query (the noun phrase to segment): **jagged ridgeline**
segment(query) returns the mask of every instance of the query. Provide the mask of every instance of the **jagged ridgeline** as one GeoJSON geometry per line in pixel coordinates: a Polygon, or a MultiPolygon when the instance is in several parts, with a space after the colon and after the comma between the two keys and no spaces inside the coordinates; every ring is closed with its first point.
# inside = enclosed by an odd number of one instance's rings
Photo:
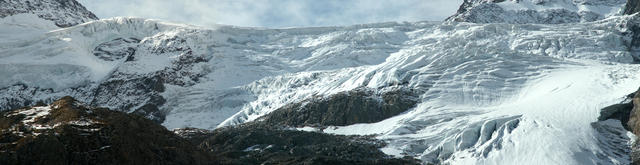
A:
{"type": "Polygon", "coordinates": [[[75,0],[0,0],[0,18],[18,14],[27,13],[34,14],[43,19],[53,21],[57,27],[70,27],[82,23],[98,19],[98,17],[75,0]]]}
{"type": "Polygon", "coordinates": [[[41,0],[0,0],[0,103],[2,134],[0,148],[6,156],[0,158],[8,164],[32,158],[54,162],[91,162],[109,159],[105,164],[165,162],[179,164],[206,164],[210,162],[234,164],[258,164],[266,162],[337,164],[528,164],[630,164],[633,150],[627,132],[635,128],[617,121],[629,119],[632,103],[621,97],[636,89],[640,81],[640,17],[636,16],[638,1],[612,0],[466,0],[454,15],[444,22],[381,23],[346,26],[279,29],[249,28],[221,25],[202,27],[177,24],[141,18],[109,18],[100,20],[75,1],[41,0]],[[66,95],[76,99],[66,108],[56,107],[66,95]],[[134,152],[143,154],[137,157],[123,157],[134,152]],[[621,105],[600,109],[624,101],[621,105]],[[173,133],[165,129],[181,128],[173,133]],[[42,144],[53,144],[58,147],[49,147],[42,144]]]}
{"type": "Polygon", "coordinates": [[[640,12],[640,1],[636,0],[629,0],[625,7],[624,13],[627,14],[634,14],[640,12]]]}

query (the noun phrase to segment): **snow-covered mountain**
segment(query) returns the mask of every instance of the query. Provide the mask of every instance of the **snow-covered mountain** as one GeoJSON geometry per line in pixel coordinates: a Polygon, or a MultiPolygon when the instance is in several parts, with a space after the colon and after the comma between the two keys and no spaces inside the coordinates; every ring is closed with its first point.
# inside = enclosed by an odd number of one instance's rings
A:
{"type": "Polygon", "coordinates": [[[600,109],[622,101],[640,85],[640,48],[640,18],[636,15],[623,15],[625,0],[595,1],[572,1],[558,0],[540,1],[523,0],[519,1],[466,1],[452,20],[476,22],[481,24],[451,21],[441,22],[383,23],[336,27],[273,29],[247,28],[221,25],[214,27],[199,27],[138,18],[112,18],[93,21],[62,29],[55,27],[57,23],[28,12],[0,18],[0,95],[0,109],[7,110],[43,102],[48,103],[67,95],[94,106],[102,106],[143,115],[170,128],[194,127],[209,129],[255,121],[282,123],[293,129],[334,134],[371,135],[390,144],[381,150],[390,155],[415,157],[426,163],[479,164],[629,164],[630,143],[634,138],[617,119],[599,121],[600,109]],[[369,111],[388,110],[393,113],[369,116],[369,111]],[[346,122],[332,119],[343,116],[356,122],[346,122]],[[297,119],[281,121],[283,116],[297,119]]]}
{"type": "Polygon", "coordinates": [[[640,12],[640,1],[628,1],[628,2],[625,6],[625,8],[624,13],[627,14],[634,14],[638,12],[640,12]]]}
{"type": "Polygon", "coordinates": [[[98,19],[95,15],[75,0],[0,0],[0,19],[5,17],[23,13],[27,13],[34,14],[43,19],[55,22],[55,25],[59,27],[68,27],[89,21],[98,19]]]}
{"type": "Polygon", "coordinates": [[[622,10],[627,1],[625,0],[465,0],[456,14],[447,19],[450,21],[471,22],[478,23],[511,23],[526,24],[530,23],[547,24],[574,23],[577,22],[589,22],[603,19],[608,17],[622,14],[622,10]]]}

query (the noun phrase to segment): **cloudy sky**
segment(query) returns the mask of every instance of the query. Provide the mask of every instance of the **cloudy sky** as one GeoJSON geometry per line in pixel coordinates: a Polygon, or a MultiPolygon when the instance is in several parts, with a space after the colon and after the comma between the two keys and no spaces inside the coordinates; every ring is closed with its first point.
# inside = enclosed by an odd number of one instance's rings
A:
{"type": "Polygon", "coordinates": [[[206,26],[217,24],[222,24],[243,26],[279,28],[286,27],[346,25],[378,22],[397,21],[420,21],[424,20],[439,21],[455,13],[462,0],[78,0],[100,18],[107,18],[117,16],[129,16],[160,19],[177,22],[206,26]]]}

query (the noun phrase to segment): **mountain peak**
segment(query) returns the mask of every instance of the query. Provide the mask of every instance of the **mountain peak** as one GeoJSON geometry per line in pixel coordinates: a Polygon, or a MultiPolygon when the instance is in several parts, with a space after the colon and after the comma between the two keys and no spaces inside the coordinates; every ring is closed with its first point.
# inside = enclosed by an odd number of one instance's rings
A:
{"type": "Polygon", "coordinates": [[[76,0],[0,0],[0,18],[2,18],[18,14],[27,13],[36,15],[40,18],[52,21],[59,27],[68,27],[93,20],[99,19],[96,15],[89,11],[76,0]]]}
{"type": "Polygon", "coordinates": [[[619,15],[627,0],[465,0],[459,9],[457,13],[447,19],[447,21],[482,23],[511,23],[524,24],[528,23],[547,24],[576,23],[577,22],[589,22],[603,19],[615,15],[619,15]]]}

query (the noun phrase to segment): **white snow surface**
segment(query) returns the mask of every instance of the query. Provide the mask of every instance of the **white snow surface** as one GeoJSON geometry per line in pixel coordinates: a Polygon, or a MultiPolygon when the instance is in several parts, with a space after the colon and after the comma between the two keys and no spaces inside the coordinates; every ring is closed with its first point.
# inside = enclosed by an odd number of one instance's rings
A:
{"type": "MultiPolygon", "coordinates": [[[[623,96],[637,89],[640,82],[640,66],[634,65],[629,48],[628,24],[639,23],[637,16],[617,16],[600,21],[574,24],[543,25],[448,23],[432,22],[367,24],[344,27],[295,28],[289,29],[261,29],[226,26],[207,28],[174,24],[138,18],[113,18],[94,21],[67,28],[48,31],[44,28],[22,29],[20,40],[0,38],[0,87],[19,83],[60,91],[77,86],[98,83],[115,70],[129,74],[146,74],[164,69],[183,54],[152,54],[153,48],[189,46],[193,52],[209,59],[207,63],[199,63],[194,66],[196,72],[204,74],[203,78],[191,86],[168,85],[162,96],[168,100],[161,109],[169,113],[163,125],[169,128],[193,127],[210,129],[252,121],[284,105],[298,102],[316,96],[325,96],[365,86],[382,91],[402,87],[410,88],[420,94],[418,105],[405,113],[377,123],[326,128],[323,132],[338,134],[373,134],[389,143],[384,152],[398,156],[409,155],[430,163],[473,164],[628,164],[628,156],[613,154],[626,147],[617,148],[603,145],[607,140],[592,125],[597,119],[601,108],[621,101],[623,96]],[[112,61],[102,60],[90,53],[96,46],[117,38],[136,38],[141,40],[136,61],[125,63],[124,59],[112,61]],[[182,38],[185,42],[176,42],[170,38],[182,38]]],[[[0,35],[7,35],[5,27],[15,26],[15,21],[0,19],[0,35]]],[[[622,126],[609,120],[601,124],[605,128],[616,129],[622,126]]],[[[624,133],[618,139],[628,139],[624,133]]]]}

